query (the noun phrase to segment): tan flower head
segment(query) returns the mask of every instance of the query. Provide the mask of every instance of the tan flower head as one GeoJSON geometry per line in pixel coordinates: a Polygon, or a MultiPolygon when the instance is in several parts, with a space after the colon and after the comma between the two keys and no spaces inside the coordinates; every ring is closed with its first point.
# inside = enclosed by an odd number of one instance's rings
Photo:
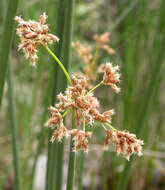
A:
{"type": "Polygon", "coordinates": [[[64,125],[62,116],[58,110],[58,109],[52,106],[48,109],[51,111],[51,118],[46,122],[45,126],[48,127],[55,128],[56,126],[56,129],[55,129],[50,141],[53,142],[57,139],[59,143],[60,142],[61,142],[63,138],[64,137],[68,136],[68,131],[65,127],[64,125]]]}
{"type": "Polygon", "coordinates": [[[17,35],[19,36],[21,41],[18,48],[19,50],[22,49],[25,54],[26,57],[30,59],[30,62],[34,67],[35,65],[37,57],[37,46],[40,44],[47,46],[48,43],[58,42],[60,40],[54,35],[49,33],[49,30],[48,25],[45,24],[48,16],[44,13],[40,16],[40,20],[39,22],[31,20],[27,21],[24,21],[21,17],[17,16],[15,17],[15,21],[19,22],[18,23],[17,31],[17,35]]]}
{"type": "Polygon", "coordinates": [[[51,113],[51,117],[45,124],[46,127],[50,126],[54,128],[56,125],[61,126],[63,126],[63,120],[62,116],[58,110],[58,109],[52,106],[49,108],[49,109],[51,113]]]}
{"type": "Polygon", "coordinates": [[[128,160],[129,160],[131,155],[133,154],[137,154],[138,156],[142,156],[142,145],[144,144],[142,140],[137,139],[135,134],[131,134],[127,132],[123,131],[116,131],[108,130],[106,133],[106,137],[104,145],[105,145],[105,148],[107,148],[110,142],[114,144],[116,146],[116,150],[118,155],[121,154],[128,160]]]}
{"type": "Polygon", "coordinates": [[[103,112],[102,114],[98,113],[95,113],[94,115],[94,119],[103,123],[107,123],[105,122],[111,123],[111,116],[115,114],[114,110],[112,108],[111,110],[103,112]]]}
{"type": "Polygon", "coordinates": [[[88,137],[91,137],[92,133],[88,131],[86,132],[85,132],[81,130],[76,129],[72,129],[70,132],[70,134],[74,136],[73,138],[74,144],[74,146],[73,151],[76,152],[78,152],[76,151],[83,149],[86,153],[88,150],[88,137]]]}
{"type": "MultiPolygon", "coordinates": [[[[82,68],[83,73],[81,75],[83,74],[84,78],[85,76],[88,82],[87,84],[87,88],[91,88],[92,87],[91,83],[96,80],[96,76],[94,72],[95,71],[96,63],[94,60],[93,54],[92,53],[92,49],[90,45],[89,47],[89,45],[85,47],[85,46],[78,41],[74,43],[72,43],[73,48],[74,47],[75,47],[78,54],[82,59],[84,64],[82,68]]],[[[80,75],[80,71],[78,74],[80,75]]]]}
{"type": "Polygon", "coordinates": [[[118,73],[119,69],[119,66],[114,66],[110,63],[106,63],[104,73],[103,80],[103,84],[109,86],[111,86],[112,90],[116,92],[117,93],[121,92],[120,91],[120,88],[115,84],[119,82],[120,82],[120,74],[118,73]]]}
{"type": "Polygon", "coordinates": [[[57,138],[58,142],[61,142],[63,138],[68,136],[68,131],[64,126],[60,126],[62,127],[57,128],[54,132],[52,136],[50,141],[53,143],[57,138]]]}
{"type": "Polygon", "coordinates": [[[106,51],[107,51],[107,53],[111,55],[115,53],[115,51],[108,45],[106,44],[110,42],[110,38],[108,37],[110,37],[110,33],[107,32],[101,35],[100,36],[96,34],[96,35],[93,36],[93,38],[96,42],[97,47],[98,49],[102,49],[106,51]]]}

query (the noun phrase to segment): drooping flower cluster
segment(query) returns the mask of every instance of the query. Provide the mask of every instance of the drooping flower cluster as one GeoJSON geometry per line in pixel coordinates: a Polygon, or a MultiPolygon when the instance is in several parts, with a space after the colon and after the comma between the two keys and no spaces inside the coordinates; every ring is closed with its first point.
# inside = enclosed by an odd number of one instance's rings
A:
{"type": "Polygon", "coordinates": [[[115,53],[114,49],[111,48],[108,44],[110,41],[110,34],[111,33],[107,32],[101,35],[100,36],[96,34],[96,35],[93,36],[93,38],[96,42],[96,47],[97,49],[101,49],[107,51],[107,53],[111,55],[115,53]]]}
{"type": "MultiPolygon", "coordinates": [[[[135,135],[127,132],[114,130],[114,129],[111,125],[111,117],[114,113],[113,109],[106,111],[102,113],[99,112],[99,103],[98,98],[94,97],[93,93],[87,91],[86,89],[87,85],[87,81],[84,77],[80,75],[76,76],[73,75],[71,79],[72,81],[72,86],[69,86],[64,93],[65,94],[60,93],[56,98],[60,101],[54,107],[50,107],[50,109],[52,116],[45,125],[48,126],[57,126],[52,136],[51,141],[53,142],[56,138],[60,143],[64,136],[73,135],[74,146],[73,151],[77,151],[81,149],[88,152],[88,139],[93,134],[89,131],[84,131],[80,129],[84,122],[91,125],[96,121],[100,122],[106,131],[105,145],[106,149],[110,143],[116,145],[117,154],[122,154],[128,161],[132,154],[136,154],[141,157],[142,153],[142,149],[143,141],[137,139],[135,135]],[[77,129],[70,130],[65,127],[63,123],[63,118],[60,112],[65,112],[71,108],[75,110],[77,129]],[[111,128],[110,130],[106,128],[107,126],[111,128]]],[[[102,70],[104,70],[103,80],[101,81],[100,85],[102,84],[110,86],[115,92],[119,92],[119,89],[115,83],[119,82],[120,74],[118,73],[119,69],[119,66],[114,66],[110,63],[105,64],[107,65],[102,66],[102,70]]]]}
{"type": "Polygon", "coordinates": [[[61,142],[63,138],[63,137],[68,136],[68,132],[65,126],[64,125],[62,116],[58,110],[59,109],[54,108],[56,107],[51,106],[49,109],[51,112],[51,118],[46,122],[45,126],[48,127],[48,126],[54,129],[56,125],[56,130],[54,132],[52,136],[51,141],[52,142],[57,139],[59,143],[60,142],[61,142]]]}
{"type": "Polygon", "coordinates": [[[23,50],[23,53],[24,51],[26,57],[30,59],[30,63],[34,66],[38,57],[37,56],[37,46],[40,44],[47,46],[48,42],[50,44],[54,42],[58,42],[59,40],[59,38],[49,32],[49,30],[48,25],[45,24],[48,17],[44,12],[43,15],[40,16],[40,20],[39,22],[31,20],[27,21],[24,21],[21,17],[17,16],[15,17],[15,21],[19,22],[18,23],[17,31],[17,35],[19,36],[21,41],[18,48],[19,50],[23,50]]]}
{"type": "Polygon", "coordinates": [[[73,138],[74,144],[74,146],[73,151],[75,152],[81,149],[82,147],[86,153],[88,150],[88,137],[91,137],[92,133],[88,131],[86,132],[85,132],[81,130],[76,129],[72,129],[70,132],[70,134],[74,136],[73,138]]]}
{"type": "Polygon", "coordinates": [[[82,59],[84,64],[82,68],[82,73],[78,72],[78,75],[81,75],[87,79],[87,88],[89,89],[93,87],[93,83],[96,79],[96,77],[97,77],[95,73],[98,71],[98,67],[97,64],[99,52],[100,50],[104,50],[109,53],[108,54],[112,55],[116,52],[107,44],[110,42],[110,33],[105,33],[99,36],[97,34],[93,36],[93,38],[96,44],[96,49],[92,48],[92,46],[88,45],[89,46],[84,46],[83,44],[78,41],[74,43],[72,43],[72,46],[75,47],[78,54],[82,59]]]}
{"type": "MultiPolygon", "coordinates": [[[[83,68],[83,73],[79,72],[72,76],[71,81],[69,79],[70,85],[63,94],[61,93],[57,96],[58,102],[55,106],[51,106],[49,109],[51,113],[50,119],[46,122],[45,126],[49,127],[54,130],[54,131],[50,140],[52,142],[56,141],[61,142],[64,137],[71,135],[74,142],[74,146],[73,151],[77,151],[83,149],[86,153],[88,150],[88,138],[90,138],[93,132],[85,130],[85,124],[93,125],[94,122],[100,122],[100,126],[102,126],[106,131],[106,136],[104,145],[107,148],[110,142],[116,146],[117,154],[122,154],[128,161],[132,154],[142,155],[142,149],[143,141],[136,138],[136,135],[123,131],[119,131],[114,128],[111,124],[111,117],[114,113],[113,109],[100,113],[99,109],[100,105],[98,100],[92,92],[98,87],[102,85],[110,86],[116,93],[120,92],[120,88],[116,84],[120,82],[119,66],[113,66],[110,62],[105,65],[101,64],[98,69],[97,65],[98,51],[103,50],[107,51],[111,56],[115,51],[107,44],[110,42],[109,33],[105,33],[99,36],[95,34],[93,38],[97,44],[95,50],[92,49],[91,46],[84,47],[79,41],[72,45],[76,47],[78,55],[81,57],[85,65],[83,68]],[[69,130],[64,124],[63,118],[72,108],[75,113],[76,124],[76,129],[69,130]],[[89,91],[86,90],[92,88],[92,84],[96,79],[95,72],[99,72],[103,73],[103,80],[97,85],[89,91]]],[[[38,22],[31,20],[25,21],[20,17],[16,16],[15,19],[18,23],[17,33],[21,40],[19,47],[19,49],[22,49],[28,59],[30,57],[30,61],[33,66],[35,65],[37,57],[37,46],[40,44],[47,47],[48,52],[52,55],[54,53],[49,50],[47,46],[50,43],[57,42],[60,40],[54,35],[49,33],[49,29],[46,23],[47,16],[44,12],[40,17],[40,21],[38,22]]],[[[67,79],[70,78],[67,72],[65,70],[65,74],[67,73],[67,79]]],[[[63,64],[61,62],[60,66],[63,64]]]]}
{"type": "Polygon", "coordinates": [[[113,109],[105,112],[104,113],[100,113],[98,109],[99,108],[99,104],[98,99],[94,97],[93,93],[88,93],[86,89],[87,82],[85,78],[78,78],[74,76],[72,76],[72,86],[69,86],[66,90],[64,94],[60,93],[56,98],[60,101],[54,106],[56,107],[51,107],[50,110],[52,114],[52,116],[45,125],[48,126],[57,125],[57,130],[56,128],[54,132],[51,140],[52,142],[57,138],[60,142],[64,136],[69,134],[74,135],[74,151],[76,151],[82,148],[86,151],[87,151],[88,145],[87,137],[91,137],[91,133],[87,131],[88,132],[84,132],[80,130],[72,130],[70,131],[65,129],[63,122],[62,116],[60,113],[72,108],[75,110],[76,116],[76,122],[77,126],[81,126],[83,121],[83,117],[85,119],[85,123],[92,125],[94,121],[98,121],[102,123],[107,123],[105,122],[111,123],[111,117],[114,113],[113,109]]]}
{"type": "Polygon", "coordinates": [[[110,63],[108,63],[103,67],[105,67],[104,69],[103,84],[107,86],[110,86],[114,92],[115,91],[117,93],[121,92],[120,91],[120,88],[115,84],[119,82],[120,82],[120,74],[118,73],[119,69],[119,66],[114,66],[110,63]]]}
{"type": "Polygon", "coordinates": [[[112,110],[107,111],[101,114],[98,109],[99,107],[99,103],[96,97],[94,97],[93,93],[91,93],[87,94],[87,90],[85,88],[87,84],[86,82],[87,82],[85,78],[77,78],[74,76],[72,76],[72,86],[68,87],[65,92],[63,96],[63,94],[58,95],[57,99],[58,97],[59,102],[56,106],[61,112],[64,111],[69,108],[74,108],[76,112],[76,117],[78,126],[79,124],[80,126],[82,122],[82,118],[84,117],[87,124],[94,124],[92,123],[96,120],[104,123],[105,122],[111,122],[111,115],[115,114],[114,113],[114,111],[112,110]]]}
{"type": "Polygon", "coordinates": [[[118,155],[122,154],[127,160],[129,160],[131,155],[133,154],[137,154],[138,156],[142,156],[142,145],[144,144],[142,140],[137,139],[135,134],[131,134],[128,132],[123,131],[119,131],[107,130],[106,132],[105,147],[106,148],[108,148],[109,143],[113,143],[116,147],[116,150],[118,155]]]}
{"type": "Polygon", "coordinates": [[[94,70],[95,72],[96,63],[94,59],[94,57],[92,53],[92,49],[89,45],[85,47],[78,41],[76,43],[72,43],[72,46],[76,48],[78,54],[82,59],[84,64],[82,68],[83,73],[79,72],[77,74],[82,76],[86,78],[88,80],[87,87],[87,88],[91,88],[92,86],[92,82],[96,80],[96,76],[94,70]]]}

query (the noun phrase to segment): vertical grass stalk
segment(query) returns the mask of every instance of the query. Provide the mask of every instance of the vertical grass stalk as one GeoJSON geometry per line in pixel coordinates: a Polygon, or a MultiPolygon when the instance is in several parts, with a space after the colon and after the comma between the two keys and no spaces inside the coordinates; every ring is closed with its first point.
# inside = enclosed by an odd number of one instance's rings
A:
{"type": "MultiPolygon", "coordinates": [[[[83,177],[84,167],[85,155],[84,150],[82,150],[79,155],[78,162],[78,190],[82,190],[83,188],[83,177]]],[[[85,117],[83,117],[83,130],[85,133],[86,128],[85,117]]]]}
{"type": "MultiPolygon", "coordinates": [[[[73,14],[74,0],[66,0],[66,10],[65,25],[63,37],[64,41],[63,46],[63,54],[64,62],[63,60],[64,65],[68,65],[67,63],[71,62],[70,61],[70,54],[71,44],[72,32],[73,14]]],[[[74,184],[75,160],[75,154],[76,153],[72,152],[73,145],[73,141],[71,136],[70,149],[69,163],[68,168],[67,185],[67,190],[73,190],[74,184]]],[[[72,128],[75,128],[75,113],[72,112],[72,128]]]]}
{"type": "Polygon", "coordinates": [[[43,127],[46,120],[47,114],[47,108],[50,104],[50,92],[52,88],[52,78],[51,76],[48,82],[47,89],[46,87],[45,93],[43,99],[42,106],[43,104],[43,111],[44,109],[43,113],[41,117],[42,118],[41,121],[40,126],[42,127],[41,130],[38,135],[38,140],[37,151],[34,156],[34,161],[32,166],[31,175],[31,180],[29,185],[29,189],[33,190],[34,180],[35,173],[36,167],[38,160],[38,158],[42,151],[44,147],[44,144],[46,135],[46,131],[44,127],[43,127]]]}
{"type": "MultiPolygon", "coordinates": [[[[62,188],[63,165],[64,149],[64,142],[63,140],[61,144],[58,144],[56,141],[53,145],[49,143],[49,148],[48,152],[49,152],[48,156],[47,175],[47,184],[46,189],[56,189],[61,190],[62,188]]],[[[66,32],[65,30],[64,32],[64,26],[67,25],[69,17],[68,19],[67,14],[68,10],[67,4],[67,0],[59,0],[58,2],[58,6],[57,27],[57,35],[60,39],[60,43],[59,44],[56,48],[56,54],[59,58],[59,60],[62,56],[64,56],[63,60],[63,64],[66,69],[68,69],[69,61],[65,56],[68,56],[70,49],[70,40],[68,45],[68,40],[64,39],[66,32]]],[[[52,105],[55,101],[55,99],[57,94],[65,89],[67,85],[67,81],[64,75],[65,72],[65,75],[66,73],[64,69],[63,68],[64,73],[60,69],[60,68],[55,65],[54,70],[54,75],[55,73],[53,85],[52,100],[52,105]]],[[[71,83],[70,78],[66,75],[66,76],[69,81],[70,85],[71,83]]],[[[66,35],[68,36],[69,39],[71,34],[72,33],[70,33],[66,35]]],[[[68,30],[71,31],[71,29],[68,30]]]]}
{"type": "MultiPolygon", "coordinates": [[[[165,14],[164,10],[165,6],[165,1],[162,1],[162,3],[160,7],[160,12],[159,21],[156,34],[155,35],[155,39],[153,44],[157,44],[154,46],[153,47],[153,51],[155,55],[154,58],[152,56],[150,61],[152,61],[153,65],[151,72],[151,77],[149,81],[148,87],[144,96],[144,98],[141,105],[142,105],[137,121],[135,129],[135,133],[139,136],[148,118],[149,112],[151,107],[153,103],[153,99],[158,89],[160,76],[162,72],[162,68],[164,55],[164,51],[165,35],[164,37],[165,27],[164,19],[165,14]],[[163,36],[160,38],[156,37],[158,36],[163,36]]],[[[121,181],[120,180],[119,190],[124,190],[128,187],[127,186],[131,172],[131,162],[126,162],[124,170],[122,174],[121,181]]]]}
{"type": "Polygon", "coordinates": [[[1,48],[0,51],[1,51],[0,55],[1,59],[0,64],[0,107],[1,105],[3,93],[4,84],[7,70],[8,64],[8,60],[10,49],[13,33],[14,20],[13,19],[16,14],[18,2],[18,0],[10,0],[8,4],[8,7],[6,16],[4,24],[4,28],[2,36],[1,48]]]}
{"type": "Polygon", "coordinates": [[[8,87],[8,101],[9,119],[9,124],[11,129],[12,141],[12,151],[13,163],[15,179],[14,180],[15,189],[17,190],[21,190],[21,179],[20,175],[19,158],[18,151],[17,138],[18,140],[17,135],[16,125],[15,116],[14,106],[13,97],[13,92],[12,83],[10,67],[8,69],[7,79],[8,87]]]}
{"type": "Polygon", "coordinates": [[[84,150],[81,150],[80,155],[79,153],[78,164],[78,190],[82,190],[83,188],[83,177],[84,167],[85,155],[84,150]]]}
{"type": "MultiPolygon", "coordinates": [[[[75,152],[72,151],[74,146],[73,137],[74,136],[71,136],[70,143],[70,151],[69,160],[68,171],[67,182],[67,186],[66,190],[73,190],[74,188],[75,172],[75,163],[76,157],[75,152]]],[[[73,109],[72,114],[72,129],[76,128],[75,114],[73,109]]]]}

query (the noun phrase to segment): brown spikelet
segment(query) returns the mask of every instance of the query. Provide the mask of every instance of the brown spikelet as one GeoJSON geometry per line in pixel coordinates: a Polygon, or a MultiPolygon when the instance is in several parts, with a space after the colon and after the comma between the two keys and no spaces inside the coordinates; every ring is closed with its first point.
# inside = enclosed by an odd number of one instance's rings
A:
{"type": "Polygon", "coordinates": [[[128,133],[129,132],[121,131],[114,131],[110,130],[106,131],[106,133],[105,143],[104,144],[106,148],[107,148],[110,142],[111,142],[116,146],[116,150],[118,155],[121,154],[128,160],[129,160],[131,155],[133,154],[137,154],[138,156],[142,156],[142,145],[144,144],[143,141],[136,138],[136,135],[128,133]]]}
{"type": "Polygon", "coordinates": [[[27,21],[24,21],[21,17],[17,16],[13,19],[18,22],[17,33],[18,37],[19,36],[21,41],[20,42],[18,49],[23,51],[24,52],[26,57],[30,59],[30,61],[31,65],[35,66],[36,61],[38,57],[37,56],[37,46],[40,44],[47,46],[48,42],[50,44],[54,42],[58,42],[60,40],[54,35],[49,33],[49,30],[48,25],[45,24],[48,16],[44,13],[40,16],[40,20],[39,22],[31,20],[27,21]]]}

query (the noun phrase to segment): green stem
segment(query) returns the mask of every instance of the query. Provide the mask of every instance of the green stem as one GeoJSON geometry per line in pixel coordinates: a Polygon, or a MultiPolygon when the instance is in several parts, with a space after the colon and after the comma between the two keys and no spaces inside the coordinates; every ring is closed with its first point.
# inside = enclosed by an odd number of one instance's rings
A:
{"type": "Polygon", "coordinates": [[[47,51],[56,61],[63,71],[69,83],[69,85],[72,85],[72,82],[70,77],[67,71],[64,66],[54,53],[50,50],[48,46],[44,46],[47,51]]]}
{"type": "Polygon", "coordinates": [[[118,130],[114,128],[111,124],[107,123],[104,124],[109,127],[111,130],[116,131],[118,130]]]}
{"type": "Polygon", "coordinates": [[[85,133],[86,128],[85,117],[83,117],[83,130],[85,133]]]}
{"type": "MultiPolygon", "coordinates": [[[[83,177],[84,165],[85,155],[84,150],[81,150],[80,154],[79,154],[78,169],[78,190],[82,190],[83,188],[83,177]]],[[[83,117],[83,130],[85,133],[86,128],[85,117],[83,117]]]]}
{"type": "Polygon", "coordinates": [[[84,150],[81,150],[79,157],[78,166],[78,190],[82,190],[83,188],[83,175],[84,167],[85,155],[84,150]]]}
{"type": "MultiPolygon", "coordinates": [[[[74,185],[75,171],[75,152],[71,151],[73,150],[74,143],[73,138],[73,136],[71,136],[70,145],[70,151],[69,162],[68,169],[67,184],[67,188],[65,189],[69,190],[73,190],[74,189],[74,185]]],[[[75,113],[73,109],[72,114],[72,129],[76,128],[75,113]]]]}
{"type": "MultiPolygon", "coordinates": [[[[46,130],[43,128],[41,128],[41,129],[38,135],[37,134],[38,143],[36,151],[34,157],[34,161],[32,167],[30,177],[31,175],[31,180],[29,185],[29,189],[32,190],[33,190],[34,178],[35,174],[36,166],[38,162],[38,159],[42,151],[45,147],[45,140],[47,133],[46,135],[46,130]]],[[[47,114],[47,108],[50,104],[50,93],[52,89],[51,78],[52,78],[51,76],[53,75],[50,75],[50,79],[48,81],[48,85],[46,87],[42,103],[43,109],[43,111],[41,117],[40,126],[44,126],[45,120],[46,122],[47,114]]],[[[51,67],[50,70],[49,72],[51,72],[51,67]]]]}
{"type": "Polygon", "coordinates": [[[109,152],[105,151],[104,150],[102,157],[102,170],[101,175],[102,173],[102,181],[101,179],[102,183],[102,186],[103,190],[108,190],[107,178],[108,176],[107,177],[108,169],[107,170],[108,163],[106,158],[108,158],[106,157],[110,155],[106,154],[109,152]]]}
{"type": "MultiPolygon", "coordinates": [[[[165,14],[164,10],[165,6],[165,1],[161,1],[160,12],[158,24],[155,37],[153,44],[156,44],[156,46],[153,46],[152,53],[153,51],[155,55],[154,60],[151,55],[151,60],[148,60],[153,64],[152,67],[151,73],[150,75],[151,77],[145,92],[143,95],[144,97],[142,101],[141,106],[137,120],[135,128],[135,133],[136,133],[138,137],[141,133],[146,124],[147,120],[149,120],[149,114],[153,104],[155,96],[159,86],[159,80],[162,73],[163,64],[164,56],[164,51],[165,35],[164,37],[165,29],[165,25],[163,17],[164,19],[165,14]],[[157,38],[158,35],[163,37],[161,39],[157,38]]],[[[126,162],[124,167],[124,171],[122,173],[121,180],[119,184],[119,190],[126,190],[131,174],[131,162],[126,162]]],[[[148,131],[150,130],[149,128],[148,131]]]]}
{"type": "Polygon", "coordinates": [[[87,96],[91,93],[96,89],[102,85],[104,83],[102,81],[95,86],[86,94],[87,96]]]}
{"type": "MultiPolygon", "coordinates": [[[[57,47],[59,47],[56,51],[58,57],[63,57],[63,65],[58,59],[58,58],[49,51],[50,54],[55,60],[61,68],[58,73],[58,80],[55,91],[57,95],[59,92],[63,92],[66,88],[67,84],[66,78],[71,86],[72,84],[71,80],[66,70],[67,69],[69,68],[70,59],[70,47],[72,31],[72,20],[73,0],[58,0],[59,7],[58,8],[58,17],[57,30],[58,28],[57,34],[60,38],[60,46],[57,47]]],[[[54,189],[59,190],[63,189],[62,188],[63,177],[63,173],[64,147],[64,140],[61,144],[57,143],[53,144],[52,154],[50,158],[50,166],[51,170],[49,176],[53,176],[51,180],[50,190],[54,189]],[[53,180],[53,185],[52,183],[53,180]]]]}
{"type": "Polygon", "coordinates": [[[93,61],[96,62],[98,57],[98,53],[99,51],[98,46],[95,51],[93,61]]]}
{"type": "Polygon", "coordinates": [[[64,118],[70,111],[70,109],[68,109],[63,113],[62,117],[64,118]]]}
{"type": "Polygon", "coordinates": [[[14,20],[13,18],[15,17],[17,9],[18,1],[19,0],[11,0],[13,1],[8,1],[8,7],[6,16],[4,24],[4,29],[1,37],[0,58],[1,56],[0,67],[0,107],[1,105],[2,98],[3,92],[3,91],[5,80],[8,64],[8,60],[10,49],[13,33],[14,20]]]}
{"type": "Polygon", "coordinates": [[[8,97],[9,119],[11,129],[12,141],[12,146],[13,162],[15,177],[15,181],[14,179],[15,185],[15,189],[17,190],[21,190],[21,179],[20,175],[19,158],[18,152],[17,137],[17,133],[16,126],[15,115],[13,99],[13,92],[12,85],[11,72],[9,67],[7,79],[8,85],[8,97]]]}
{"type": "MultiPolygon", "coordinates": [[[[62,183],[63,163],[63,159],[64,141],[62,141],[61,145],[56,142],[52,143],[48,142],[48,151],[47,172],[46,185],[45,189],[48,190],[56,189],[61,190],[62,188],[62,183]]],[[[49,51],[50,54],[53,58],[59,64],[54,64],[53,80],[52,87],[53,85],[52,92],[52,98],[51,102],[53,105],[56,100],[56,96],[59,92],[63,92],[67,85],[66,77],[70,82],[70,78],[65,70],[68,69],[68,63],[63,63],[62,65],[62,69],[60,69],[61,65],[61,64],[57,57],[54,55],[49,51]],[[67,77],[64,76],[66,75],[67,77]]],[[[58,37],[60,38],[60,43],[56,45],[55,49],[56,55],[60,58],[62,57],[63,47],[64,42],[65,44],[64,35],[64,31],[65,21],[67,9],[66,4],[66,0],[58,0],[58,4],[57,23],[57,27],[56,25],[57,30],[56,32],[58,37]]],[[[49,133],[51,137],[51,129],[49,133]]]]}

